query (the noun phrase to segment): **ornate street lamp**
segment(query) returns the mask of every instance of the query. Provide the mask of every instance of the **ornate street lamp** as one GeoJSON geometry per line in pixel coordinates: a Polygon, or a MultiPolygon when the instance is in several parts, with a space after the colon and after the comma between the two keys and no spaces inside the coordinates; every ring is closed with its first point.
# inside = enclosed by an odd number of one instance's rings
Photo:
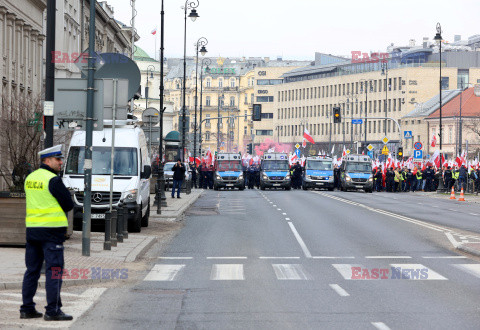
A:
{"type": "Polygon", "coordinates": [[[182,159],[185,163],[185,152],[186,118],[186,106],[185,102],[186,96],[186,44],[187,12],[190,8],[191,10],[188,16],[194,22],[199,16],[195,8],[197,8],[199,4],[199,0],[187,0],[184,7],[181,8],[184,9],[184,47],[183,70],[183,76],[182,107],[182,126],[181,147],[181,151],[182,159]]]}
{"type": "Polygon", "coordinates": [[[201,71],[200,78],[201,82],[200,95],[200,117],[199,138],[199,155],[201,158],[202,151],[201,153],[202,147],[202,119],[203,121],[202,115],[202,111],[203,91],[203,69],[204,63],[206,66],[205,71],[209,73],[209,69],[208,65],[211,64],[211,63],[210,59],[203,59],[201,62],[201,68],[200,73],[201,71]]]}
{"type": "Polygon", "coordinates": [[[439,181],[438,190],[439,194],[444,192],[443,176],[442,173],[443,169],[442,156],[442,59],[442,55],[441,48],[442,44],[441,27],[440,23],[437,23],[436,28],[437,32],[434,39],[439,45],[439,73],[440,71],[439,78],[439,138],[440,160],[440,164],[439,169],[442,176],[439,181]]]}
{"type": "Polygon", "coordinates": [[[198,104],[197,97],[198,89],[197,87],[198,83],[197,79],[198,75],[198,55],[200,50],[201,55],[204,56],[207,52],[206,48],[205,47],[208,43],[207,39],[203,37],[200,37],[195,44],[196,50],[196,61],[195,82],[195,104],[194,125],[194,146],[193,151],[194,163],[196,163],[197,137],[197,102],[198,104]]]}
{"type": "Polygon", "coordinates": [[[149,108],[148,107],[148,99],[149,89],[148,85],[149,79],[149,71],[150,73],[150,78],[152,79],[154,78],[153,73],[154,71],[155,73],[155,68],[153,65],[149,65],[147,68],[147,73],[146,77],[147,77],[145,89],[145,94],[146,104],[145,109],[149,108]]]}

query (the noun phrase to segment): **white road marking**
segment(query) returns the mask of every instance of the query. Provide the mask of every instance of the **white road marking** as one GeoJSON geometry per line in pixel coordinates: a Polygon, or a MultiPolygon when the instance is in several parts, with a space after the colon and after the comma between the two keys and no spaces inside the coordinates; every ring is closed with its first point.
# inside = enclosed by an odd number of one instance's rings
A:
{"type": "Polygon", "coordinates": [[[300,259],[300,257],[272,257],[264,256],[260,256],[259,259],[300,259]]]}
{"type": "Polygon", "coordinates": [[[464,256],[424,256],[421,258],[428,259],[465,259],[468,257],[464,256]]]}
{"type": "Polygon", "coordinates": [[[416,204],[422,205],[424,203],[419,202],[416,204]]]}
{"type": "Polygon", "coordinates": [[[282,215],[287,215],[287,213],[282,213],[282,215]]]}
{"type": "Polygon", "coordinates": [[[281,211],[281,209],[279,208],[276,209],[279,211],[281,211]]]}
{"type": "Polygon", "coordinates": [[[371,259],[410,259],[413,257],[407,256],[367,256],[364,258],[371,259]]]}
{"type": "Polygon", "coordinates": [[[376,328],[380,330],[390,330],[390,328],[382,322],[371,322],[372,325],[376,328]]]}
{"type": "Polygon", "coordinates": [[[275,205],[271,205],[274,207],[278,206],[274,204],[275,205]]]}
{"type": "Polygon", "coordinates": [[[213,280],[245,280],[243,269],[243,264],[213,264],[210,279],[213,280]]]}
{"type": "Polygon", "coordinates": [[[343,297],[350,296],[346,291],[337,284],[329,284],[330,287],[339,295],[343,297]]]}
{"type": "Polygon", "coordinates": [[[478,216],[480,214],[474,213],[469,213],[469,214],[474,216],[478,216]]]}
{"type": "Polygon", "coordinates": [[[294,235],[298,242],[304,253],[307,258],[311,258],[312,256],[306,245],[301,237],[293,224],[293,223],[290,222],[288,223],[294,235]]]}
{"type": "Polygon", "coordinates": [[[365,267],[362,265],[342,264],[332,264],[332,265],[341,275],[345,280],[351,280],[352,278],[352,267],[359,267],[363,269],[365,267]]]}
{"type": "Polygon", "coordinates": [[[453,209],[448,209],[448,210],[457,212],[457,210],[453,209]]]}
{"type": "Polygon", "coordinates": [[[272,266],[275,272],[275,274],[278,280],[307,280],[310,278],[309,277],[305,272],[300,264],[272,264],[272,266]]]}
{"type": "Polygon", "coordinates": [[[448,232],[446,233],[445,234],[448,239],[452,244],[456,249],[460,244],[460,243],[456,241],[451,233],[448,232]]]}
{"type": "Polygon", "coordinates": [[[290,218],[285,218],[285,220],[290,221],[290,218]]]}
{"type": "Polygon", "coordinates": [[[312,259],[355,259],[355,257],[353,256],[338,257],[336,256],[312,256],[312,259]]]}
{"type": "Polygon", "coordinates": [[[192,257],[158,257],[158,259],[173,260],[190,260],[194,258],[192,257]]]}
{"type": "Polygon", "coordinates": [[[457,268],[462,270],[466,272],[479,278],[480,278],[480,264],[455,264],[454,266],[457,268]]]}
{"type": "Polygon", "coordinates": [[[206,257],[206,259],[214,259],[212,260],[221,259],[247,259],[247,257],[245,256],[226,256],[224,257],[206,257]]]}
{"type": "MultiPolygon", "coordinates": [[[[400,273],[402,279],[404,275],[402,271],[407,270],[420,271],[420,276],[416,276],[411,273],[410,274],[410,278],[407,279],[412,280],[449,280],[431,269],[421,264],[390,264],[390,266],[396,268],[400,269],[400,273]],[[421,278],[422,274],[423,274],[429,277],[426,278],[421,278]]],[[[393,269],[391,272],[391,276],[393,276],[393,269]]]]}
{"type": "Polygon", "coordinates": [[[184,264],[156,264],[149,273],[144,279],[144,281],[173,281],[178,274],[185,266],[184,264]]]}

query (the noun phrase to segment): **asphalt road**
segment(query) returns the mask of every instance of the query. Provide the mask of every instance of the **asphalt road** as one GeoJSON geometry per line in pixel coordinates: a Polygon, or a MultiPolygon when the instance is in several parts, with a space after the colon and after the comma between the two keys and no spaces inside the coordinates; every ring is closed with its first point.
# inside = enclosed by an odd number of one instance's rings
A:
{"type": "Polygon", "coordinates": [[[207,191],[187,213],[185,227],[153,264],[143,280],[131,286],[107,290],[95,307],[74,324],[76,328],[235,329],[411,329],[475,329],[479,328],[480,263],[454,252],[448,235],[455,240],[475,240],[479,222],[480,206],[470,205],[460,211],[441,200],[404,194],[375,194],[331,192],[246,190],[240,191],[207,191]],[[466,237],[462,230],[467,230],[472,234],[466,237]]]}

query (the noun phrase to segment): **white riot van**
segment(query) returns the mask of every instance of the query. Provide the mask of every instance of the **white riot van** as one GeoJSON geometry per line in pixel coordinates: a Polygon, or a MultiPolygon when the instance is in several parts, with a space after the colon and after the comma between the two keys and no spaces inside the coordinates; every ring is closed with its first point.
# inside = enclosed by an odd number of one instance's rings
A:
{"type": "MultiPolygon", "coordinates": [[[[142,226],[147,228],[150,210],[150,185],[151,165],[145,136],[141,128],[131,125],[116,126],[115,133],[113,191],[113,205],[116,206],[121,200],[125,205],[125,213],[128,219],[128,231],[133,232],[140,232],[142,226]]],[[[103,131],[93,131],[92,176],[92,217],[92,225],[104,223],[105,217],[105,212],[109,210],[110,188],[112,129],[105,126],[103,131]]],[[[86,131],[76,131],[72,137],[64,166],[63,181],[67,188],[75,189],[74,200],[74,229],[82,228],[84,189],[84,159],[86,131]]]]}

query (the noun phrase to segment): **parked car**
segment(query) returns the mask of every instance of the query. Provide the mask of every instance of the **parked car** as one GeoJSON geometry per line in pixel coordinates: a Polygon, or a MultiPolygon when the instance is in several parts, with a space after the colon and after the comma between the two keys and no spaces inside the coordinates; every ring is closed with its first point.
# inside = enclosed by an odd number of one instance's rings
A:
{"type": "MultiPolygon", "coordinates": [[[[176,162],[166,162],[164,166],[165,187],[170,189],[173,185],[173,173],[172,169],[176,162]]],[[[182,188],[183,190],[186,186],[188,183],[191,187],[191,181],[192,177],[189,165],[188,163],[183,163],[183,166],[184,164],[186,170],[185,175],[185,179],[183,183],[182,184],[182,188]]]]}

